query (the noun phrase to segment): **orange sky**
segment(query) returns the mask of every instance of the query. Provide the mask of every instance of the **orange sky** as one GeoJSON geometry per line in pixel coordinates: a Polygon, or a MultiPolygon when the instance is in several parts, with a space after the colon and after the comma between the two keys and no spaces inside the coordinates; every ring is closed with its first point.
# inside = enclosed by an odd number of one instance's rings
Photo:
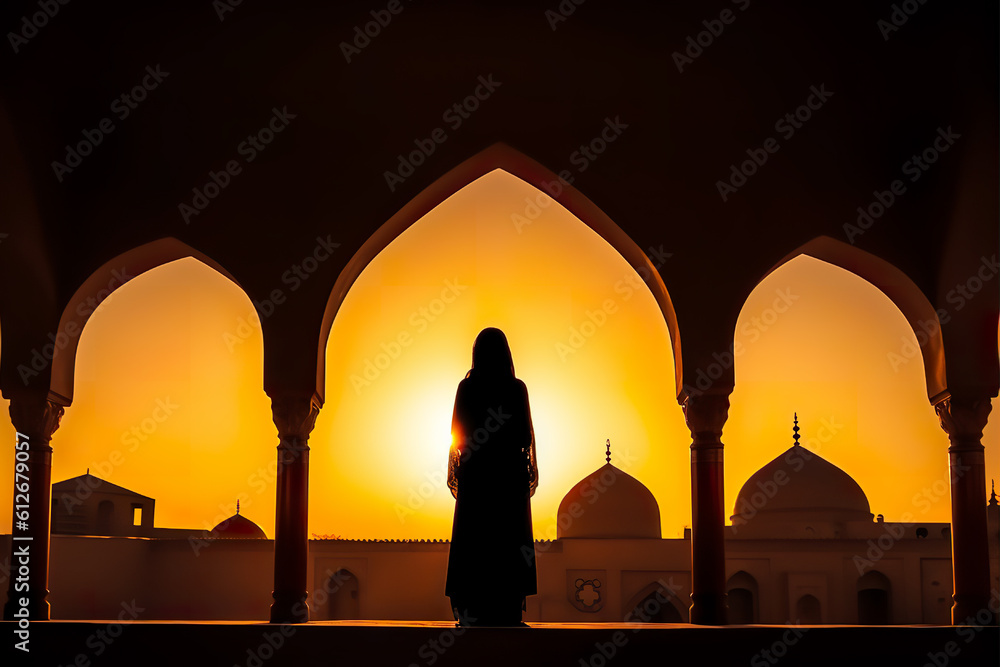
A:
{"type": "MultiPolygon", "coordinates": [[[[660,505],[664,537],[678,537],[690,522],[689,436],[674,395],[673,362],[666,327],[650,292],[625,287],[640,280],[618,253],[566,210],[553,203],[530,225],[518,229],[511,220],[538,191],[516,178],[497,170],[452,196],[387,247],[360,276],[335,320],[327,348],[327,401],[311,438],[310,532],[364,538],[447,538],[454,502],[444,483],[454,391],[470,365],[472,341],[484,326],[498,326],[508,334],[517,373],[529,387],[541,480],[532,504],[536,538],[554,537],[557,503],[575,482],[604,463],[604,439],[611,438],[614,463],[649,486],[660,505]],[[609,298],[616,308],[577,351],[565,353],[572,332],[609,298]],[[366,360],[373,361],[402,334],[409,343],[365,385],[366,360]]],[[[250,301],[237,286],[192,258],[155,269],[127,283],[92,317],[80,339],[75,399],[54,438],[53,482],[90,472],[155,499],[157,526],[207,529],[232,514],[239,497],[244,512],[273,537],[275,432],[262,382],[262,340],[257,327],[241,338],[241,322],[256,322],[250,301]],[[151,419],[158,403],[175,405],[161,424],[151,419]]],[[[893,370],[886,356],[917,340],[889,299],[859,277],[811,258],[799,257],[766,278],[746,300],[735,335],[747,350],[738,358],[730,418],[725,429],[727,515],[744,480],[791,444],[791,413],[798,410],[804,443],[852,475],[867,493],[873,510],[893,522],[909,511],[917,520],[948,521],[950,502],[940,482],[947,482],[947,440],[927,400],[919,357],[893,370]],[[767,313],[779,292],[797,297],[784,314],[767,313]]],[[[0,529],[10,532],[13,458],[0,459],[0,529]]],[[[997,418],[986,430],[987,471],[1000,471],[997,418]]],[[[0,419],[0,437],[14,444],[13,427],[0,419]]]]}

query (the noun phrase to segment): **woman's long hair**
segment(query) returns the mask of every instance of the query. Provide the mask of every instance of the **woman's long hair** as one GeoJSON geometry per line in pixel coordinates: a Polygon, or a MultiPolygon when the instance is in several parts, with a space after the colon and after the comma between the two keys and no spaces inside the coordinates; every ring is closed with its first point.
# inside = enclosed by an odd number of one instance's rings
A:
{"type": "Polygon", "coordinates": [[[482,330],[477,337],[474,345],[472,359],[472,367],[467,374],[466,378],[514,378],[514,370],[510,348],[505,335],[500,329],[490,327],[482,330]]]}

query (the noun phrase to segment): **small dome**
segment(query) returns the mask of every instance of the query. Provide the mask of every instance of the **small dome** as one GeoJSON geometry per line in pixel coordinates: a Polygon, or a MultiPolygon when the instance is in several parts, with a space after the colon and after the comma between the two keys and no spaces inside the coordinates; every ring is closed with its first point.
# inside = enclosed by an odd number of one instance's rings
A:
{"type": "Polygon", "coordinates": [[[658,505],[653,495],[640,481],[608,463],[576,484],[565,496],[559,506],[557,518],[557,538],[661,538],[660,515],[658,505]]]}
{"type": "Polygon", "coordinates": [[[211,530],[211,537],[216,538],[238,538],[242,539],[251,538],[255,538],[266,539],[266,535],[262,529],[254,522],[239,514],[239,506],[237,503],[237,513],[231,517],[221,522],[211,530]]]}
{"type": "Polygon", "coordinates": [[[742,487],[737,497],[732,518],[733,525],[741,525],[751,520],[786,521],[872,521],[873,517],[867,497],[855,480],[840,468],[802,446],[795,444],[752,475],[742,487]]]}

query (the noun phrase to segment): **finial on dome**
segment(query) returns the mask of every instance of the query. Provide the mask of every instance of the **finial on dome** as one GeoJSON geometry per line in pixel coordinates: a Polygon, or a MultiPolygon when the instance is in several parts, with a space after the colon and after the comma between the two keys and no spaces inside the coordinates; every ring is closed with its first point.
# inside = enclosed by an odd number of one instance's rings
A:
{"type": "Polygon", "coordinates": [[[240,511],[240,503],[239,498],[236,503],[236,515],[239,515],[240,511]]]}
{"type": "Polygon", "coordinates": [[[793,436],[794,442],[794,446],[799,446],[799,429],[797,417],[797,411],[794,414],[794,423],[793,430],[794,434],[793,436]]]}
{"type": "Polygon", "coordinates": [[[610,447],[610,439],[606,439],[606,460],[609,465],[611,460],[610,447]]]}
{"type": "Polygon", "coordinates": [[[998,506],[998,501],[997,496],[995,490],[995,480],[991,480],[991,497],[989,502],[989,506],[994,507],[998,506]]]}

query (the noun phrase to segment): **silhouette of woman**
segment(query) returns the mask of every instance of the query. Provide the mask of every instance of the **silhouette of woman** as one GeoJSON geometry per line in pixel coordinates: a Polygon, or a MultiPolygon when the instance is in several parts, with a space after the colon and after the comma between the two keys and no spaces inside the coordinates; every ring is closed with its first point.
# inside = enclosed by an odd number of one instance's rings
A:
{"type": "Polygon", "coordinates": [[[526,387],[515,375],[509,346],[503,332],[495,328],[485,328],[474,343],[472,368],[458,386],[452,422],[453,443],[450,450],[448,484],[456,501],[445,591],[459,625],[520,626],[526,596],[537,593],[535,557],[531,522],[530,497],[534,493],[538,480],[534,438],[526,387]]]}

